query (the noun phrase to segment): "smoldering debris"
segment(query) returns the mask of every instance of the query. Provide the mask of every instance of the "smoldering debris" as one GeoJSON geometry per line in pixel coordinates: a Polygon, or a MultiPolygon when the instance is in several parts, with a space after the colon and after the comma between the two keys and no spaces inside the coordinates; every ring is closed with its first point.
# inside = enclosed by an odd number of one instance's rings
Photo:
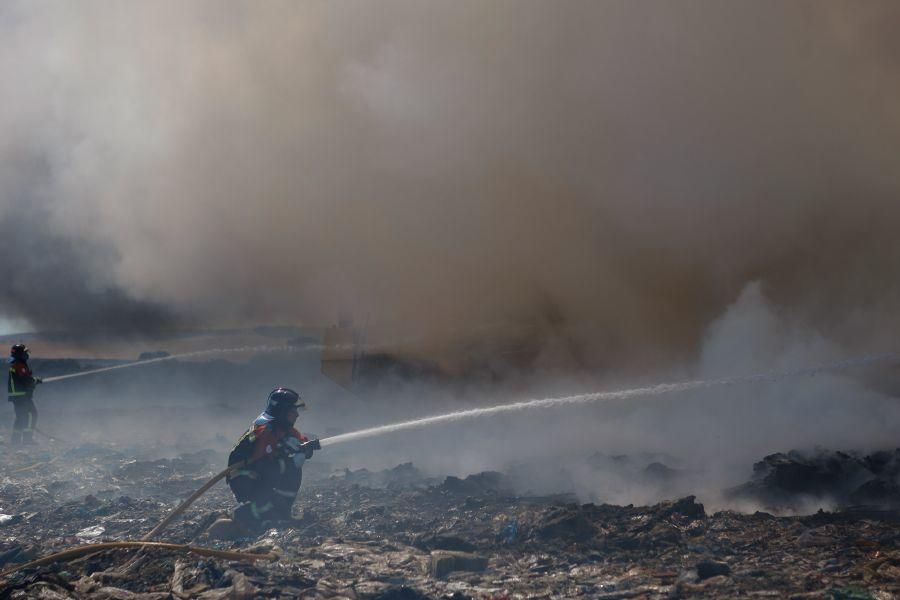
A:
{"type": "MultiPolygon", "coordinates": [[[[777,594],[783,596],[880,597],[899,592],[900,552],[899,511],[884,509],[860,514],[853,509],[794,516],[726,511],[711,513],[693,496],[675,497],[643,506],[581,503],[571,494],[528,495],[516,490],[515,478],[505,472],[480,472],[461,477],[427,475],[410,462],[380,471],[333,469],[324,455],[307,463],[294,521],[256,537],[227,542],[206,539],[205,529],[230,509],[234,500],[225,486],[217,485],[168,530],[167,542],[280,554],[276,562],[243,563],[147,550],[135,560],[133,551],[103,551],[68,562],[12,574],[1,584],[0,597],[105,598],[220,598],[233,597],[498,599],[523,597],[540,592],[555,597],[626,598],[716,597],[777,594]]],[[[0,482],[0,564],[3,568],[82,543],[139,539],[219,466],[219,452],[196,450],[170,458],[154,457],[151,447],[141,454],[92,444],[33,453],[9,453],[0,482]],[[27,468],[34,460],[44,461],[39,468],[27,468]]],[[[857,457],[842,453],[788,454],[767,457],[762,461],[778,481],[797,471],[894,474],[900,450],[857,457]]],[[[672,478],[680,472],[639,458],[593,456],[590,460],[597,465],[630,461],[672,478]]]]}
{"type": "Polygon", "coordinates": [[[811,505],[831,504],[837,506],[866,505],[875,508],[900,508],[900,450],[876,452],[865,456],[850,452],[836,452],[821,449],[811,452],[794,451],[769,455],[753,466],[753,480],[726,491],[727,498],[752,500],[769,509],[782,511],[801,510],[811,505]]]}

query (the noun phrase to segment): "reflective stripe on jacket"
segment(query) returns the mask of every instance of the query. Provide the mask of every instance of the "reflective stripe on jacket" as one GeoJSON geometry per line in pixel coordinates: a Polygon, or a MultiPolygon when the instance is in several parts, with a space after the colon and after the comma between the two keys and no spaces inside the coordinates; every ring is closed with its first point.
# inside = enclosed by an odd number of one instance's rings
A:
{"type": "Polygon", "coordinates": [[[10,399],[30,396],[34,390],[35,384],[35,379],[32,374],[31,370],[25,362],[11,359],[9,363],[8,386],[8,395],[10,399]]]}

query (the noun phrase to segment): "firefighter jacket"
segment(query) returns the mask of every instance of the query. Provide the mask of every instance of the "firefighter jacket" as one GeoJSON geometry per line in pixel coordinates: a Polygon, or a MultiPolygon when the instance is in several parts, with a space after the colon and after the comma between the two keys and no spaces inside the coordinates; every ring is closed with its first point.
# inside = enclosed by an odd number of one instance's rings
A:
{"type": "Polygon", "coordinates": [[[302,470],[291,457],[289,449],[285,443],[291,437],[302,443],[309,440],[298,431],[277,421],[265,411],[254,422],[241,438],[229,456],[229,466],[248,459],[253,462],[228,475],[227,481],[239,503],[243,503],[252,511],[254,519],[259,521],[275,519],[288,518],[302,478],[302,470]]]}
{"type": "Polygon", "coordinates": [[[26,362],[22,360],[11,357],[8,360],[9,365],[8,382],[8,400],[12,402],[19,400],[31,398],[36,384],[36,380],[26,362]]]}

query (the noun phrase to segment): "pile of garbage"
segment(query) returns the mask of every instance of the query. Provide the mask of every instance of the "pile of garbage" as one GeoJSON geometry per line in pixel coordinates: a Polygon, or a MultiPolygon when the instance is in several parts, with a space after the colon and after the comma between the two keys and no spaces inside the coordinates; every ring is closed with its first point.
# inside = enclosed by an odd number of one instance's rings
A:
{"type": "MultiPolygon", "coordinates": [[[[205,557],[174,550],[108,550],[10,574],[0,581],[0,598],[205,599],[244,598],[425,599],[753,597],[834,598],[889,598],[900,591],[900,513],[884,506],[822,512],[799,516],[723,511],[712,514],[693,495],[645,506],[580,503],[568,496],[518,496],[506,473],[484,472],[462,477],[428,477],[409,462],[384,471],[344,470],[334,472],[321,461],[308,462],[294,520],[257,537],[226,542],[207,539],[206,528],[233,508],[233,497],[223,484],[216,485],[163,534],[165,541],[224,550],[276,554],[276,560],[242,561],[205,557]]],[[[221,469],[222,452],[198,451],[167,458],[92,445],[28,454],[10,453],[0,475],[0,569],[81,544],[140,539],[169,513],[180,500],[221,469]]],[[[871,481],[890,480],[898,453],[855,458],[844,453],[831,462],[793,453],[763,460],[755,478],[735,494],[773,494],[783,504],[799,491],[841,489],[849,499],[871,481]]]]}
{"type": "Polygon", "coordinates": [[[811,452],[794,451],[769,455],[754,465],[752,481],[727,491],[726,496],[730,498],[752,500],[771,510],[782,511],[797,511],[812,503],[820,504],[824,501],[839,507],[864,506],[886,509],[900,508],[900,450],[878,452],[864,456],[853,453],[831,451],[821,449],[811,452]]]}

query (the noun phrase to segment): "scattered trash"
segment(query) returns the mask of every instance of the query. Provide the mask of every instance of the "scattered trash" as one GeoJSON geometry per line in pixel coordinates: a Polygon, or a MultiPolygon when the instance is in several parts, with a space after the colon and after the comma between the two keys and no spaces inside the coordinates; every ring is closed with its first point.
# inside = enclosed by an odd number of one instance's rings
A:
{"type": "Polygon", "coordinates": [[[474,554],[461,552],[456,552],[439,550],[431,552],[430,572],[432,577],[439,578],[443,577],[454,571],[481,571],[488,567],[488,558],[474,554]]]}
{"type": "MultiPolygon", "coordinates": [[[[243,564],[164,551],[148,553],[132,564],[127,553],[101,552],[60,566],[17,574],[2,585],[10,597],[183,598],[265,597],[395,599],[609,598],[828,597],[836,600],[885,599],[900,590],[900,551],[897,547],[898,510],[869,508],[795,516],[724,511],[709,514],[693,495],[644,506],[619,506],[573,502],[571,496],[517,496],[509,489],[507,475],[490,471],[461,478],[429,478],[409,463],[379,472],[316,470],[311,460],[290,522],[278,523],[257,538],[220,543],[205,537],[208,527],[231,512],[235,500],[226,486],[217,484],[168,529],[164,541],[280,555],[276,563],[243,564]]],[[[161,457],[147,450],[84,445],[66,453],[72,458],[21,474],[14,482],[0,483],[1,506],[0,564],[6,568],[86,542],[140,539],[221,466],[221,454],[204,451],[161,457]]],[[[895,461],[892,453],[837,460],[843,474],[852,474],[856,464],[867,472],[890,473],[895,461]]],[[[774,461],[782,490],[794,484],[781,479],[794,459],[774,461]]],[[[31,464],[33,457],[9,456],[9,469],[31,464]]],[[[804,476],[821,471],[816,467],[795,471],[804,476]]]]}
{"type": "Polygon", "coordinates": [[[866,590],[858,587],[843,587],[841,588],[832,588],[826,593],[826,597],[830,600],[876,600],[876,598],[866,590]]]}
{"type": "Polygon", "coordinates": [[[729,575],[731,572],[729,565],[723,562],[705,560],[700,562],[696,566],[696,570],[698,578],[701,581],[709,578],[721,575],[729,575]]]}
{"type": "Polygon", "coordinates": [[[506,522],[500,531],[497,537],[498,542],[505,545],[511,545],[515,543],[518,537],[518,521],[514,519],[506,521],[506,522]]]}
{"type": "Polygon", "coordinates": [[[79,531],[75,534],[77,538],[84,540],[88,540],[95,539],[101,536],[107,530],[102,526],[98,525],[96,526],[88,527],[79,531]]]}

